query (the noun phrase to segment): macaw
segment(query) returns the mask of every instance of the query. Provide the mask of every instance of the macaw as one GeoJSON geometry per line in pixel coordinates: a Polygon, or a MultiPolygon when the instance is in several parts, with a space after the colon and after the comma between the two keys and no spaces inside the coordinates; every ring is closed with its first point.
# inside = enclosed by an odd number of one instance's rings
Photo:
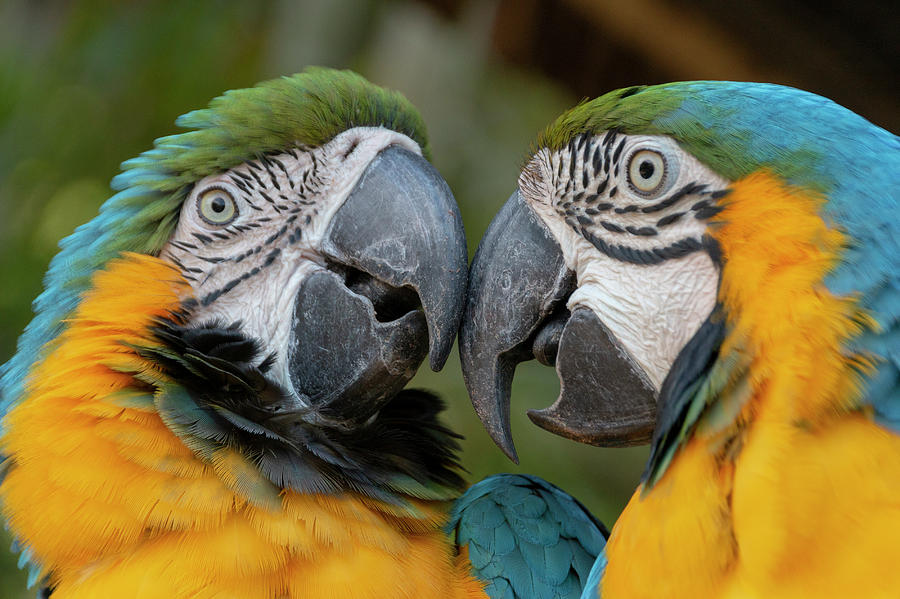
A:
{"type": "Polygon", "coordinates": [[[347,71],[311,68],[302,73],[229,92],[176,121],[189,131],[158,139],[154,148],[125,163],[100,214],[61,243],[16,354],[3,366],[0,496],[3,516],[44,595],[55,598],[342,597],[577,597],[605,540],[605,530],[580,504],[540,479],[510,475],[491,476],[463,494],[456,435],[439,422],[442,402],[429,392],[402,390],[429,352],[431,368],[440,369],[448,355],[461,318],[467,278],[465,237],[458,208],[447,185],[430,163],[423,120],[406,99],[347,71]]]}
{"type": "Polygon", "coordinates": [[[475,407],[497,444],[515,459],[509,423],[510,387],[516,364],[532,357],[556,368],[562,389],[554,405],[528,414],[539,427],[587,443],[609,447],[650,443],[650,455],[639,486],[615,524],[583,597],[605,598],[886,597],[900,594],[897,543],[900,533],[900,233],[897,222],[900,173],[900,139],[826,98],[773,84],[701,81],[625,88],[583,103],[562,115],[540,135],[515,191],[486,231],[471,268],[467,306],[460,334],[461,365],[475,407]]]}

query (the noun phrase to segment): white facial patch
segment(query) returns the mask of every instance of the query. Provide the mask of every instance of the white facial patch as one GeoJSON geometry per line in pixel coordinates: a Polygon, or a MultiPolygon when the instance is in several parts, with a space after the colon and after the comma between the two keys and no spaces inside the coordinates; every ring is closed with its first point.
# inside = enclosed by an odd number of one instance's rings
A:
{"type": "Polygon", "coordinates": [[[581,305],[590,308],[614,335],[659,391],[678,354],[715,308],[720,270],[703,246],[708,220],[718,212],[716,200],[727,193],[728,182],[679,148],[671,138],[653,136],[627,136],[610,132],[594,136],[581,136],[560,151],[539,150],[520,177],[520,192],[560,244],[567,266],[577,274],[577,289],[568,300],[569,311],[581,305]]]}
{"type": "MultiPolygon", "coordinates": [[[[309,274],[324,267],[324,259],[319,251],[322,239],[335,213],[343,204],[372,160],[385,148],[396,145],[421,155],[420,147],[407,136],[384,128],[358,127],[343,132],[321,147],[313,148],[298,146],[276,154],[267,154],[216,175],[198,181],[184,202],[175,232],[161,251],[161,256],[174,262],[191,284],[198,304],[191,314],[192,321],[198,324],[217,321],[224,325],[241,322],[243,334],[259,340],[268,351],[276,350],[276,361],[270,374],[283,388],[292,389],[287,362],[294,306],[301,284],[309,274]],[[226,224],[216,224],[216,210],[233,200],[236,216],[226,224]]],[[[228,206],[221,213],[230,214],[228,206]]]]}
{"type": "Polygon", "coordinates": [[[571,312],[577,306],[588,306],[613,333],[627,351],[641,366],[658,392],[678,354],[699,328],[715,307],[719,274],[718,269],[706,252],[695,252],[683,258],[668,260],[656,265],[642,266],[622,262],[601,254],[592,246],[581,240],[574,243],[574,263],[579,286],[569,299],[567,306],[571,312]]]}

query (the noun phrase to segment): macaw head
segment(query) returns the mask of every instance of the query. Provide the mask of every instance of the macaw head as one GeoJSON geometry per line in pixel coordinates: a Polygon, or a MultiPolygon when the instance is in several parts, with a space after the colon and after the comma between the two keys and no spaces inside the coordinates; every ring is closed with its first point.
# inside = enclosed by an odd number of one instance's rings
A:
{"type": "Polygon", "coordinates": [[[93,284],[95,274],[124,256],[144,253],[168,263],[189,286],[189,295],[170,318],[157,321],[153,343],[136,348],[162,375],[135,375],[156,388],[156,407],[169,427],[205,458],[224,446],[239,449],[277,489],[316,490],[354,489],[377,495],[380,482],[406,480],[407,486],[457,483],[452,439],[434,433],[439,402],[428,394],[397,396],[429,352],[431,368],[439,370],[448,356],[462,313],[466,280],[466,248],[460,213],[447,184],[430,164],[423,120],[404,96],[378,87],[351,72],[311,68],[302,73],[223,94],[204,109],[184,115],[176,123],[190,131],[156,140],[154,148],[125,163],[112,185],[119,192],[105,203],[98,216],[63,241],[45,279],[45,290],[34,304],[36,315],[20,339],[17,353],[3,368],[4,413],[26,396],[28,372],[67,327],[67,322],[93,284]],[[424,442],[410,442],[417,425],[424,442]]]}
{"type": "Polygon", "coordinates": [[[471,267],[469,296],[460,335],[463,372],[475,407],[496,443],[515,460],[509,424],[510,389],[516,363],[533,358],[556,368],[561,384],[560,396],[550,408],[528,412],[534,423],[557,434],[595,445],[618,446],[654,441],[649,475],[658,477],[671,453],[702,419],[733,423],[751,389],[780,366],[765,363],[778,346],[785,369],[815,347],[824,363],[830,360],[852,372],[844,407],[867,402],[879,409],[879,399],[896,392],[898,373],[898,248],[895,222],[900,142],[898,138],[823,97],[778,85],[723,82],[687,82],[617,90],[569,110],[543,133],[519,178],[518,187],[488,228],[471,267]],[[808,340],[804,350],[787,338],[808,340]]]}

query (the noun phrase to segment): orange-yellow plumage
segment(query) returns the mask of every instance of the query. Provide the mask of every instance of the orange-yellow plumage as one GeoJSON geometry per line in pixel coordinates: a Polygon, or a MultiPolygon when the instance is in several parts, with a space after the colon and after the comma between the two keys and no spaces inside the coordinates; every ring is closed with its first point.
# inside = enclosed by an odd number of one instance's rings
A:
{"type": "Polygon", "coordinates": [[[639,488],[616,524],[606,549],[609,562],[602,584],[603,597],[779,598],[820,597],[895,597],[900,589],[900,572],[895,565],[900,528],[900,438],[873,422],[866,412],[858,409],[861,375],[871,367],[868,356],[847,353],[846,342],[876,324],[851,297],[836,297],[823,282],[849,240],[820,216],[821,198],[784,184],[768,173],[758,173],[736,182],[713,233],[724,254],[719,298],[730,316],[730,329],[721,352],[744,351],[750,360],[750,397],[728,430],[700,425],[653,489],[642,497],[639,488]]]}
{"type": "Polygon", "coordinates": [[[32,369],[25,400],[8,413],[1,450],[13,463],[0,488],[1,508],[14,534],[29,548],[55,584],[54,599],[122,596],[151,598],[214,597],[270,598],[279,597],[485,597],[481,583],[471,577],[467,560],[460,559],[442,529],[447,505],[439,502],[411,501],[416,513],[351,494],[331,496],[283,492],[268,504],[252,503],[240,491],[234,475],[246,464],[224,451],[203,462],[168,428],[153,408],[151,387],[137,381],[134,374],[163,381],[165,375],[153,364],[140,358],[128,344],[153,344],[148,332],[153,320],[179,308],[190,288],[170,264],[150,256],[128,255],[99,272],[64,332],[47,349],[45,358],[32,369]]]}

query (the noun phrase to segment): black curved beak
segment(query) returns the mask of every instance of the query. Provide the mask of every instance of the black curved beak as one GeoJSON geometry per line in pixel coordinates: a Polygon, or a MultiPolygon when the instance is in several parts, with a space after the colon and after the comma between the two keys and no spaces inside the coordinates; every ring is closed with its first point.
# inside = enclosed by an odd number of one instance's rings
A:
{"type": "Polygon", "coordinates": [[[553,405],[543,410],[531,410],[528,414],[534,423],[556,434],[594,445],[623,446],[648,442],[656,421],[656,393],[639,366],[623,350],[598,317],[588,308],[578,307],[570,315],[565,303],[576,287],[575,275],[567,267],[560,247],[548,228],[516,191],[489,225],[472,263],[465,313],[460,331],[460,352],[464,379],[476,411],[496,444],[514,461],[518,461],[509,424],[511,386],[516,364],[534,358],[546,365],[555,366],[561,383],[561,394],[553,405]]]}
{"type": "Polygon", "coordinates": [[[382,151],[369,165],[352,192],[335,214],[324,237],[321,252],[329,262],[329,270],[309,275],[302,285],[295,308],[289,372],[295,389],[327,416],[352,423],[366,420],[411,379],[428,352],[431,366],[436,371],[446,362],[462,316],[467,280],[467,251],[460,212],[448,186],[433,166],[420,156],[394,145],[382,151]]]}

